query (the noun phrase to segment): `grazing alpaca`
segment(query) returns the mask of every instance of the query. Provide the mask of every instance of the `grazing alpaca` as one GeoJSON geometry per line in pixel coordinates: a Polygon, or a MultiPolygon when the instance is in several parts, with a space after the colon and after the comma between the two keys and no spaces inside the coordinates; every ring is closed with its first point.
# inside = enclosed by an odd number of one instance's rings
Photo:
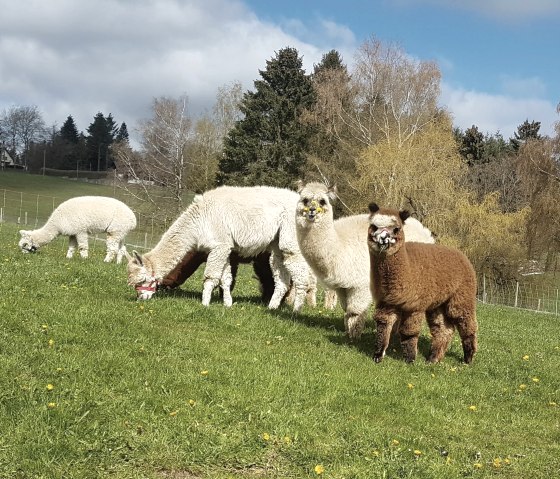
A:
{"type": "MultiPolygon", "coordinates": [[[[335,291],[345,314],[344,318],[345,330],[352,340],[360,337],[364,328],[368,309],[372,302],[372,298],[369,285],[370,279],[368,247],[365,240],[368,229],[368,215],[364,214],[340,218],[334,221],[331,203],[336,197],[336,187],[329,188],[321,183],[312,182],[305,185],[300,182],[299,189],[300,196],[296,213],[296,231],[301,252],[318,279],[325,287],[335,291]]],[[[405,226],[411,240],[433,243],[434,239],[429,230],[418,221],[411,217],[405,226]]]]}
{"type": "Polygon", "coordinates": [[[20,249],[25,253],[34,252],[42,246],[50,242],[60,235],[69,236],[69,246],[66,257],[71,259],[77,247],[82,258],[88,258],[88,234],[101,233],[105,232],[107,236],[106,244],[107,250],[104,262],[110,262],[116,257],[119,264],[125,252],[124,239],[127,233],[136,227],[136,218],[132,210],[122,202],[111,197],[91,196],[83,196],[70,199],[60,204],[53,212],[43,227],[32,231],[20,230],[21,238],[19,242],[20,249]]]}
{"type": "Polygon", "coordinates": [[[182,215],[177,219],[152,250],[141,257],[136,253],[128,263],[129,283],[135,285],[141,299],[148,299],[153,293],[157,285],[183,258],[187,252],[195,250],[208,253],[204,276],[202,300],[203,305],[209,305],[213,289],[221,283],[224,291],[224,305],[231,306],[232,300],[229,288],[232,280],[228,259],[232,250],[243,257],[251,257],[267,251],[271,254],[271,267],[273,272],[275,288],[268,308],[278,309],[292,279],[296,292],[293,309],[298,312],[304,301],[309,279],[309,268],[299,250],[295,232],[294,218],[298,195],[290,190],[263,186],[251,187],[236,187],[222,186],[198,196],[182,215]]]}
{"type": "Polygon", "coordinates": [[[464,254],[457,250],[439,245],[405,242],[406,230],[402,225],[410,213],[406,212],[378,207],[375,203],[371,203],[367,242],[370,254],[371,280],[371,292],[376,301],[375,319],[377,327],[377,341],[374,356],[375,362],[380,362],[385,354],[393,325],[400,319],[399,330],[405,360],[410,363],[416,359],[418,338],[423,320],[426,316],[433,340],[428,362],[438,362],[444,357],[456,327],[462,342],[465,363],[471,363],[477,347],[476,292],[477,285],[474,269],[464,254]]]}

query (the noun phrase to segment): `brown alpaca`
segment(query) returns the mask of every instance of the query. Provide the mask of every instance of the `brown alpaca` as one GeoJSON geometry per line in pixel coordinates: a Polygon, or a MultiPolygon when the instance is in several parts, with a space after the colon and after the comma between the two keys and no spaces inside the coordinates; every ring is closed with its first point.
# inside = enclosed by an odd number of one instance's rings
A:
{"type": "Polygon", "coordinates": [[[400,321],[398,328],[404,356],[407,362],[414,362],[417,352],[417,345],[423,319],[427,318],[432,338],[431,350],[427,361],[435,363],[443,359],[453,336],[453,331],[457,327],[462,343],[465,364],[471,363],[477,347],[476,292],[476,277],[473,267],[465,255],[457,250],[435,244],[405,243],[403,223],[410,214],[406,211],[399,211],[380,207],[373,203],[368,206],[370,211],[368,237],[367,241],[370,255],[371,291],[376,302],[375,317],[377,333],[374,361],[381,362],[388,346],[392,328],[396,321],[400,321]]]}

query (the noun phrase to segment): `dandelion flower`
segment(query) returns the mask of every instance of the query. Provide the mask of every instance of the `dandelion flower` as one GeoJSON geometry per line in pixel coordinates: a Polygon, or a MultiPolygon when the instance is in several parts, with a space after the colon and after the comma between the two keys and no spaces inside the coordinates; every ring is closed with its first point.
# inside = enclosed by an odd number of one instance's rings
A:
{"type": "Polygon", "coordinates": [[[324,466],[321,464],[317,464],[314,469],[315,473],[318,475],[320,475],[324,473],[324,466]]]}
{"type": "Polygon", "coordinates": [[[528,361],[529,359],[529,355],[525,355],[521,358],[525,361],[528,361]]]}
{"type": "Polygon", "coordinates": [[[372,451],[372,456],[375,457],[379,457],[380,455],[380,454],[379,450],[376,449],[372,451]]]}
{"type": "Polygon", "coordinates": [[[457,367],[451,367],[450,370],[451,372],[455,372],[457,371],[457,367]]]}
{"type": "Polygon", "coordinates": [[[51,409],[56,408],[57,404],[56,402],[49,402],[47,405],[47,407],[51,409]]]}
{"type": "Polygon", "coordinates": [[[391,445],[394,446],[398,446],[400,444],[398,440],[394,439],[391,441],[391,445]]]}
{"type": "Polygon", "coordinates": [[[495,458],[492,463],[492,466],[496,468],[500,468],[502,465],[502,459],[500,458],[495,458]]]}
{"type": "Polygon", "coordinates": [[[472,466],[476,469],[481,469],[483,466],[484,465],[480,463],[476,463],[472,466]]]}
{"type": "Polygon", "coordinates": [[[209,372],[207,371],[209,370],[204,370],[199,373],[203,376],[207,376],[209,372]]]}
{"type": "Polygon", "coordinates": [[[53,339],[49,339],[48,344],[49,347],[53,347],[55,342],[54,341],[53,339]]]}
{"type": "Polygon", "coordinates": [[[192,399],[189,400],[189,405],[192,407],[196,405],[196,401],[192,399]]]}
{"type": "Polygon", "coordinates": [[[48,331],[48,325],[46,324],[42,324],[41,326],[42,330],[46,331],[47,329],[48,331]]]}
{"type": "Polygon", "coordinates": [[[266,432],[262,434],[262,436],[263,440],[268,441],[270,440],[270,435],[266,432]]]}
{"type": "Polygon", "coordinates": [[[408,383],[407,387],[409,388],[407,389],[412,389],[414,388],[414,384],[410,383],[408,383]]]}
{"type": "Polygon", "coordinates": [[[414,455],[418,457],[418,456],[422,455],[422,452],[419,450],[414,450],[413,453],[414,451],[414,455]]]}
{"type": "Polygon", "coordinates": [[[557,406],[557,403],[553,401],[551,401],[550,400],[549,405],[554,407],[557,406]]]}
{"type": "Polygon", "coordinates": [[[478,408],[474,405],[470,405],[472,406],[469,406],[469,410],[474,411],[478,410],[476,409],[478,408]]]}
{"type": "Polygon", "coordinates": [[[533,382],[537,383],[541,380],[537,377],[533,377],[532,380],[533,382]]]}
{"type": "Polygon", "coordinates": [[[519,386],[519,390],[522,391],[526,389],[527,387],[527,385],[525,384],[520,384],[519,386]]]}
{"type": "Polygon", "coordinates": [[[49,383],[46,387],[47,391],[52,391],[54,389],[54,385],[49,383]]]}
{"type": "Polygon", "coordinates": [[[173,416],[172,417],[177,415],[178,414],[178,410],[175,410],[171,412],[170,411],[169,416],[173,416]]]}
{"type": "Polygon", "coordinates": [[[288,445],[291,444],[292,441],[290,437],[289,436],[285,436],[283,439],[283,442],[288,445]]]}

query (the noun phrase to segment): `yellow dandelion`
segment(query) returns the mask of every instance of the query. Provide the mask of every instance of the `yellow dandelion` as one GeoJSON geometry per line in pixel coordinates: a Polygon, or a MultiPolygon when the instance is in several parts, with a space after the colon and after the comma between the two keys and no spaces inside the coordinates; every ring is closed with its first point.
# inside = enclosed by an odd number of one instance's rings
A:
{"type": "Polygon", "coordinates": [[[504,460],[503,458],[503,463],[507,465],[510,465],[511,463],[511,462],[509,458],[505,458],[504,460]]]}
{"type": "Polygon", "coordinates": [[[47,407],[51,409],[56,408],[57,404],[56,402],[49,402],[47,405],[47,407]]]}
{"type": "Polygon", "coordinates": [[[57,367],[56,370],[58,372],[62,372],[63,369],[61,367],[57,367]]]}
{"type": "Polygon", "coordinates": [[[435,378],[436,377],[434,373],[432,373],[431,376],[433,378],[435,378]]]}
{"type": "Polygon", "coordinates": [[[537,377],[533,377],[532,380],[533,382],[537,383],[541,380],[537,377]]]}
{"type": "Polygon", "coordinates": [[[314,469],[314,472],[318,475],[320,475],[324,473],[324,466],[321,464],[317,464],[314,469]]]}
{"type": "Polygon", "coordinates": [[[203,376],[207,376],[209,372],[207,371],[209,370],[204,370],[199,373],[203,376]]]}
{"type": "Polygon", "coordinates": [[[482,463],[474,463],[473,466],[476,469],[482,469],[483,465],[482,463]]]}
{"type": "Polygon", "coordinates": [[[140,310],[144,310],[144,305],[140,305],[139,308],[140,310]]]}
{"type": "Polygon", "coordinates": [[[495,468],[500,468],[502,466],[502,462],[501,458],[495,458],[492,463],[492,466],[495,468]]]}
{"type": "Polygon", "coordinates": [[[48,331],[48,325],[46,324],[42,324],[41,326],[42,330],[46,331],[47,329],[48,331]]]}
{"type": "Polygon", "coordinates": [[[394,439],[391,441],[391,445],[393,446],[397,446],[401,443],[398,440],[394,439]]]}
{"type": "Polygon", "coordinates": [[[48,344],[49,347],[53,347],[55,343],[53,339],[49,339],[48,344]]]}
{"type": "Polygon", "coordinates": [[[189,402],[188,402],[191,407],[194,407],[196,405],[196,401],[192,399],[190,399],[189,402]]]}
{"type": "Polygon", "coordinates": [[[470,405],[468,409],[471,411],[476,411],[477,409],[478,408],[474,405],[470,405]]]}
{"type": "Polygon", "coordinates": [[[177,415],[179,411],[177,410],[175,410],[171,412],[170,411],[169,416],[173,417],[177,415]]]}
{"type": "Polygon", "coordinates": [[[270,435],[266,432],[262,434],[262,436],[263,440],[268,441],[270,440],[270,435]]]}
{"type": "Polygon", "coordinates": [[[414,388],[414,384],[410,383],[407,384],[408,389],[412,389],[414,388]]]}
{"type": "Polygon", "coordinates": [[[549,405],[554,407],[557,406],[557,403],[553,401],[551,401],[550,400],[549,405]]]}
{"type": "Polygon", "coordinates": [[[267,345],[270,345],[271,343],[270,339],[269,341],[268,339],[266,342],[267,345]]]}
{"type": "Polygon", "coordinates": [[[419,450],[414,450],[413,453],[414,451],[414,455],[418,457],[418,456],[422,455],[422,452],[419,450]]]}
{"type": "Polygon", "coordinates": [[[525,355],[521,358],[525,361],[528,361],[529,359],[529,355],[525,355]]]}
{"type": "Polygon", "coordinates": [[[450,370],[451,372],[455,372],[457,371],[457,367],[451,367],[450,370]]]}
{"type": "Polygon", "coordinates": [[[380,451],[376,449],[372,451],[372,456],[375,457],[379,457],[380,455],[380,451]]]}
{"type": "Polygon", "coordinates": [[[46,387],[47,391],[52,391],[54,389],[54,385],[49,383],[46,387]]]}
{"type": "Polygon", "coordinates": [[[522,391],[526,389],[527,387],[527,385],[525,384],[520,384],[519,386],[519,390],[522,391]]]}

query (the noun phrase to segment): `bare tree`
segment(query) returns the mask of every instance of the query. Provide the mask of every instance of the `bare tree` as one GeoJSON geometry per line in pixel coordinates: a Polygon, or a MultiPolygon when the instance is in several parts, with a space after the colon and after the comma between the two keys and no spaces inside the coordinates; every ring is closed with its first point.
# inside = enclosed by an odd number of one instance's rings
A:
{"type": "Polygon", "coordinates": [[[34,106],[15,106],[3,111],[0,117],[0,130],[2,133],[2,141],[7,144],[8,149],[12,155],[17,156],[23,159],[23,164],[27,169],[27,158],[31,143],[42,141],[46,135],[46,130],[44,121],[38,107],[34,106]]]}

